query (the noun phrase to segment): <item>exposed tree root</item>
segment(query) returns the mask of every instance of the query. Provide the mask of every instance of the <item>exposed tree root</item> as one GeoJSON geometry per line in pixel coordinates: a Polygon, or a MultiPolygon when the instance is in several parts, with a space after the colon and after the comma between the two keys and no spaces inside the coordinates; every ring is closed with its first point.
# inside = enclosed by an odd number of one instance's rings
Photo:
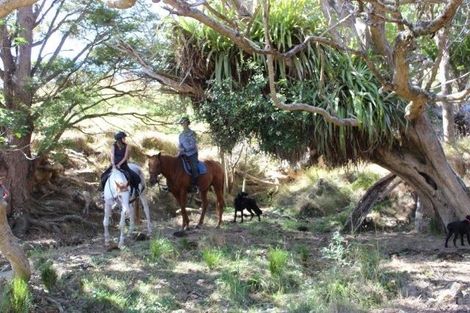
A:
{"type": "Polygon", "coordinates": [[[378,181],[370,187],[361,199],[355,209],[351,213],[351,214],[343,228],[344,231],[350,231],[353,233],[357,231],[362,224],[366,216],[375,203],[390,193],[402,180],[397,180],[397,182],[392,184],[396,177],[396,174],[389,174],[378,181]]]}

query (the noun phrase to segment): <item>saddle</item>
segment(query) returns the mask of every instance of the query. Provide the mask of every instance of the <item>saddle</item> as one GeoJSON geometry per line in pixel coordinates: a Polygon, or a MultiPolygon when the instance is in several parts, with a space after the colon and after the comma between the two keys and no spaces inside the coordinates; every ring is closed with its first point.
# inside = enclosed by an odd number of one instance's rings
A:
{"type": "MultiPolygon", "coordinates": [[[[181,157],[183,168],[186,173],[191,176],[192,174],[191,169],[191,165],[189,159],[184,157],[181,157]]],[[[197,167],[198,173],[199,175],[203,175],[207,173],[207,167],[205,163],[201,161],[198,160],[197,167]]]]}
{"type": "MultiPolygon", "coordinates": [[[[139,186],[132,183],[131,175],[126,171],[121,169],[118,169],[120,172],[124,174],[131,188],[130,192],[131,198],[133,194],[134,195],[137,197],[140,193],[139,186]]],[[[101,181],[101,189],[99,190],[104,190],[104,187],[111,174],[111,168],[109,168],[102,174],[101,181]]]]}

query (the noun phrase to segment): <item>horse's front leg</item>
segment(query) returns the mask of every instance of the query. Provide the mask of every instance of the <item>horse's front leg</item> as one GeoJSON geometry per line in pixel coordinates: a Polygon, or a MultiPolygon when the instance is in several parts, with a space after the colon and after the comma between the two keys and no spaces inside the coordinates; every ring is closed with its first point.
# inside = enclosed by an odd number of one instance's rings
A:
{"type": "Polygon", "coordinates": [[[199,221],[197,227],[202,227],[204,220],[208,203],[207,192],[207,190],[200,192],[201,196],[202,204],[202,210],[199,221]]]}
{"type": "Polygon", "coordinates": [[[132,234],[135,230],[136,218],[136,214],[134,204],[129,204],[128,207],[127,214],[129,217],[129,233],[131,233],[132,234]]]}
{"type": "Polygon", "coordinates": [[[147,235],[150,237],[152,233],[152,228],[151,224],[150,211],[147,198],[146,197],[143,193],[139,197],[143,207],[146,216],[147,222],[147,235]]]}
{"type": "Polygon", "coordinates": [[[121,249],[124,247],[125,235],[125,221],[127,210],[125,206],[123,204],[122,206],[120,220],[119,226],[120,232],[120,237],[118,245],[119,249],[121,249]]]}
{"type": "Polygon", "coordinates": [[[105,245],[109,245],[110,238],[109,233],[109,222],[112,210],[112,202],[108,201],[105,201],[104,216],[103,222],[104,230],[104,235],[105,245]]]}
{"type": "Polygon", "coordinates": [[[179,196],[179,202],[178,200],[181,209],[182,219],[182,230],[186,230],[189,229],[189,218],[186,209],[187,200],[187,196],[186,192],[182,191],[179,196]]]}

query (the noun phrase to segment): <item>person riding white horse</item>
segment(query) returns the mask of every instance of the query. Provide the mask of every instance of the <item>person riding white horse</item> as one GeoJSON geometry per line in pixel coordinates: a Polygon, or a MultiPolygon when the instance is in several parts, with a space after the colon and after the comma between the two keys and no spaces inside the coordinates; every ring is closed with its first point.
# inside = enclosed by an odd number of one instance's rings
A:
{"type": "Polygon", "coordinates": [[[135,164],[129,164],[129,168],[134,172],[138,174],[140,178],[139,191],[133,195],[137,198],[131,199],[130,185],[128,180],[122,171],[114,167],[113,167],[110,175],[106,182],[104,189],[105,212],[103,221],[105,245],[109,245],[110,240],[109,229],[108,230],[113,205],[116,203],[121,206],[121,213],[119,225],[120,231],[120,236],[118,246],[120,248],[124,247],[125,235],[125,222],[126,214],[129,216],[130,220],[129,232],[133,233],[135,226],[135,214],[134,209],[131,203],[134,200],[140,200],[144,209],[147,221],[147,233],[150,237],[152,232],[151,226],[150,211],[145,193],[145,182],[144,175],[140,167],[135,164]]]}

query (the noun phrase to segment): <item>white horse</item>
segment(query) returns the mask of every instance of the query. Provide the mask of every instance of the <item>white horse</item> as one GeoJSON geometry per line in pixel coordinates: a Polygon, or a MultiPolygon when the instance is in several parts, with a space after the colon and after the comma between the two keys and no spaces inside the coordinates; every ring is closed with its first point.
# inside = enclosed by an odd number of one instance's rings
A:
{"type": "MultiPolygon", "coordinates": [[[[119,226],[120,230],[120,237],[118,247],[121,248],[124,246],[125,234],[125,222],[126,214],[128,214],[130,218],[130,223],[129,232],[133,232],[135,227],[135,212],[134,208],[131,204],[129,183],[124,174],[120,170],[113,168],[104,188],[105,213],[103,223],[105,244],[108,245],[110,240],[108,227],[113,205],[118,203],[121,207],[121,213],[119,226]]],[[[139,190],[140,191],[139,198],[143,206],[147,221],[147,233],[150,237],[152,232],[151,225],[150,212],[147,199],[145,195],[145,180],[144,175],[141,169],[138,165],[129,163],[129,168],[139,175],[141,179],[139,190]]]]}

